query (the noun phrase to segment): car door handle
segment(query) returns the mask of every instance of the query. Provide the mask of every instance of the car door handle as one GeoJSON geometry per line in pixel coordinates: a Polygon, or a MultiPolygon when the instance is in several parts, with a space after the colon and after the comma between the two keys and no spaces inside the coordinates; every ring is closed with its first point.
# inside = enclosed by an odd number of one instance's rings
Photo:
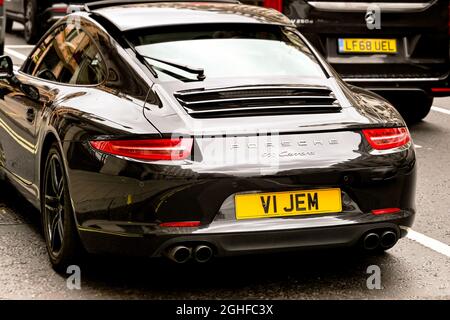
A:
{"type": "Polygon", "coordinates": [[[34,108],[28,108],[26,113],[26,117],[27,121],[32,122],[35,120],[35,112],[34,108]]]}

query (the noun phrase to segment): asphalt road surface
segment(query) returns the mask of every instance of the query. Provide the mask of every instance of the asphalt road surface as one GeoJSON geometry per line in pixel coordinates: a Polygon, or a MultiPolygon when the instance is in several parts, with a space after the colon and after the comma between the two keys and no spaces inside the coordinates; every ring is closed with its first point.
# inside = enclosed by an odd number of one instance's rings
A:
{"type": "MultiPolygon", "coordinates": [[[[434,108],[424,121],[410,128],[417,150],[419,168],[417,200],[418,211],[415,223],[409,236],[383,255],[365,255],[356,252],[338,251],[315,252],[238,258],[217,260],[207,265],[174,265],[163,260],[132,259],[115,257],[96,257],[81,266],[81,290],[67,288],[67,276],[55,274],[48,261],[40,225],[38,212],[29,205],[13,190],[4,184],[0,184],[0,299],[118,299],[275,299],[375,299],[408,299],[413,298],[436,299],[450,299],[450,99],[435,99],[434,108]],[[368,266],[377,265],[381,272],[381,289],[367,288],[368,266]]],[[[32,48],[21,39],[19,27],[15,25],[15,34],[7,36],[5,52],[11,56],[16,64],[20,64],[32,48]]]]}

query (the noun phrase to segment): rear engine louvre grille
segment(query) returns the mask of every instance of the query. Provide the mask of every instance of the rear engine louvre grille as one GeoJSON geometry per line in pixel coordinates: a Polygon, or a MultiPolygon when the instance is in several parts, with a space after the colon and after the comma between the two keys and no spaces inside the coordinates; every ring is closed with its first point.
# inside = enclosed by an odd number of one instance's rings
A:
{"type": "Polygon", "coordinates": [[[174,94],[177,99],[191,117],[196,118],[210,118],[233,117],[275,115],[309,114],[328,113],[333,113],[340,112],[341,108],[331,90],[325,87],[264,86],[259,87],[243,87],[209,90],[195,90],[178,92],[174,94]]]}

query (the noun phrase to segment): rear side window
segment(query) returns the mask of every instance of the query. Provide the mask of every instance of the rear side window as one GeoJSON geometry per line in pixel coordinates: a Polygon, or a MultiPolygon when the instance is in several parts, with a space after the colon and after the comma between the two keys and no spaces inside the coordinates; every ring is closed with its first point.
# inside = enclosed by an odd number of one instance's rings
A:
{"type": "Polygon", "coordinates": [[[42,42],[31,56],[31,61],[28,62],[25,72],[31,75],[39,78],[62,83],[82,85],[93,85],[98,84],[104,81],[106,77],[106,66],[98,49],[91,37],[85,32],[69,24],[58,28],[42,42]]]}

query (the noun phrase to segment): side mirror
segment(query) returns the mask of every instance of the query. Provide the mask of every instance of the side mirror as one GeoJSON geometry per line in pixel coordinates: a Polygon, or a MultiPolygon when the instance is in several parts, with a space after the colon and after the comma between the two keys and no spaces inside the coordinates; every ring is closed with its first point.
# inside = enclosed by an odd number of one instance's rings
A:
{"type": "Polygon", "coordinates": [[[13,64],[12,60],[9,56],[3,55],[5,56],[0,56],[0,79],[9,79],[13,77],[14,76],[13,69],[13,64]]]}
{"type": "Polygon", "coordinates": [[[5,56],[0,56],[0,80],[8,80],[12,83],[19,86],[20,90],[28,97],[33,100],[39,100],[40,98],[39,90],[34,86],[22,83],[15,77],[13,70],[13,64],[12,60],[9,56],[3,55],[5,56]]]}

